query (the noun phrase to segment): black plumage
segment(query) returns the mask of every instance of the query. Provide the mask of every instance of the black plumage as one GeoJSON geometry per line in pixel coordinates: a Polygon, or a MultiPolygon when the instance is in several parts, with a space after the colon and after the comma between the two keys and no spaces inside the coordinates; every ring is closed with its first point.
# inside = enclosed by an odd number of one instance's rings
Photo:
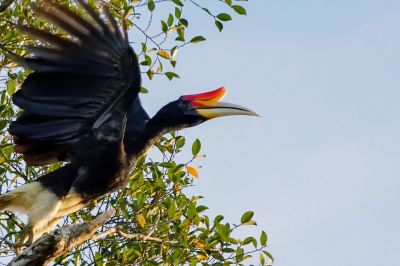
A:
{"type": "Polygon", "coordinates": [[[0,196],[0,208],[28,213],[28,223],[19,244],[30,244],[42,234],[48,231],[57,224],[60,218],[81,208],[92,200],[121,188],[128,182],[129,174],[139,157],[145,154],[158,138],[167,132],[197,125],[213,118],[229,115],[257,115],[242,106],[219,102],[226,93],[225,87],[206,93],[182,96],[177,100],[169,103],[159,110],[151,119],[142,107],[138,94],[141,83],[140,70],[135,53],[129,45],[125,28],[121,31],[108,9],[104,7],[105,22],[83,0],[77,0],[86,13],[86,20],[65,7],[50,1],[33,9],[37,14],[68,33],[68,39],[40,30],[25,26],[18,26],[21,31],[47,45],[26,48],[33,56],[24,58],[9,54],[11,59],[34,71],[26,78],[20,90],[13,95],[13,102],[24,111],[10,126],[9,131],[14,138],[14,150],[22,154],[27,164],[32,166],[48,164],[59,161],[69,162],[62,167],[39,178],[36,182],[28,183],[0,196]]]}

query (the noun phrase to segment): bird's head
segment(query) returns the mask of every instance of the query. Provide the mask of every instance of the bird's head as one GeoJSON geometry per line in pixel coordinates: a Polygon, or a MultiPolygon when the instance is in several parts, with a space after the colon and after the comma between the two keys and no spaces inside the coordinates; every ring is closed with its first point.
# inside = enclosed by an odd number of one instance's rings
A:
{"type": "Polygon", "coordinates": [[[182,96],[177,100],[169,103],[159,110],[155,117],[158,123],[162,123],[164,127],[168,127],[171,130],[177,130],[198,125],[208,120],[219,117],[234,115],[245,115],[258,116],[256,113],[246,108],[239,105],[229,103],[221,102],[221,100],[228,91],[222,86],[221,88],[208,92],[198,94],[186,95],[182,96]]]}

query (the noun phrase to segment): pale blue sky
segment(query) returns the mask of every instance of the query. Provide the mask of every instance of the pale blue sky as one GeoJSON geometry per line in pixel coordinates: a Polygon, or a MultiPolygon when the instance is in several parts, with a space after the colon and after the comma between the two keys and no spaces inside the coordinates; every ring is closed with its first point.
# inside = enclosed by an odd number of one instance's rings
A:
{"type": "MultiPolygon", "coordinates": [[[[171,83],[163,79],[147,84],[154,92],[144,98],[144,106],[153,113],[166,102],[184,94],[205,91],[224,85],[231,89],[225,99],[251,108],[262,114],[261,118],[237,117],[215,120],[183,133],[191,140],[200,138],[207,158],[202,161],[201,177],[192,190],[194,194],[205,195],[203,203],[210,207],[210,214],[223,214],[229,221],[238,221],[245,210],[254,210],[260,228],[248,232],[258,232],[261,228],[268,232],[271,250],[278,266],[398,265],[400,230],[400,177],[400,104],[400,4],[399,0],[275,1],[258,0],[247,3],[248,17],[236,17],[220,35],[214,28],[192,22],[192,26],[204,32],[209,41],[180,52],[178,70],[182,79],[171,83]]],[[[204,16],[198,20],[204,22],[204,16]]]]}

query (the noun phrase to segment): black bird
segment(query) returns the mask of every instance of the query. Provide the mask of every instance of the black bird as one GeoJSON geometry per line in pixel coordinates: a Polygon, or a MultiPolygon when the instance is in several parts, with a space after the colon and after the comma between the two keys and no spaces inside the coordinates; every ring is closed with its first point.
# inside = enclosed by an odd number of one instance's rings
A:
{"type": "Polygon", "coordinates": [[[116,190],[126,184],[129,172],[139,157],[145,153],[159,137],[167,132],[197,125],[212,118],[229,115],[257,115],[242,106],[219,102],[226,92],[224,88],[205,93],[183,96],[161,108],[151,120],[141,105],[137,96],[141,85],[140,71],[135,53],[129,45],[125,25],[121,33],[117,23],[108,10],[104,7],[104,13],[107,20],[103,21],[91,7],[81,0],[77,0],[86,12],[87,20],[60,5],[49,1],[42,5],[34,8],[35,13],[62,29],[69,34],[69,38],[64,38],[31,27],[19,26],[19,30],[48,45],[26,48],[35,56],[24,58],[8,53],[13,60],[34,71],[25,80],[20,90],[13,95],[13,102],[24,111],[10,126],[9,131],[14,137],[15,151],[23,154],[25,162],[29,165],[43,165],[58,161],[69,161],[66,165],[41,177],[37,181],[23,185],[10,192],[0,196],[0,209],[19,211],[28,214],[28,222],[18,245],[29,245],[41,235],[54,227],[62,216],[80,209],[93,199],[116,190]]]}

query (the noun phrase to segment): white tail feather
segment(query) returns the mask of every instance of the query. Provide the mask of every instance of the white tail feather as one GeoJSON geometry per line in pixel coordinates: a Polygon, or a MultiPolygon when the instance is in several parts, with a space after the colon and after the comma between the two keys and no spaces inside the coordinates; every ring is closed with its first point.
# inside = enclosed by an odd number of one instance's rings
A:
{"type": "Polygon", "coordinates": [[[42,193],[46,189],[38,182],[34,182],[26,184],[19,187],[12,191],[0,196],[0,210],[7,210],[20,212],[28,214],[31,210],[34,203],[35,204],[38,195],[42,193]]]}

